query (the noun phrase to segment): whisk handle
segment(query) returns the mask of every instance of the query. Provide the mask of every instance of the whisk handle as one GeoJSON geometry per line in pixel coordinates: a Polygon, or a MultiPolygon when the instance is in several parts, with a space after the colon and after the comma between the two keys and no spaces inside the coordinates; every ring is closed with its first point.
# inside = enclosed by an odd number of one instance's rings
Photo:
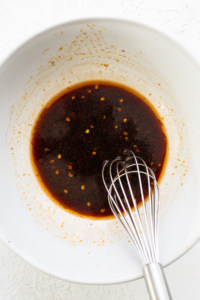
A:
{"type": "Polygon", "coordinates": [[[151,300],[172,300],[165,276],[161,265],[158,263],[151,263],[144,266],[144,275],[149,294],[151,300]]]}

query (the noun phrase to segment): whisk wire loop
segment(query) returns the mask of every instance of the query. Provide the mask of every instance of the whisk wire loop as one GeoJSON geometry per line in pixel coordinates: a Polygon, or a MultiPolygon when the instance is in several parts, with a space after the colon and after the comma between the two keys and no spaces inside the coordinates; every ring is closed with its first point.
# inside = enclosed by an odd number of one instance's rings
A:
{"type": "MultiPolygon", "coordinates": [[[[122,224],[125,230],[129,235],[135,246],[136,250],[138,253],[138,255],[142,254],[141,257],[142,261],[146,261],[146,260],[142,251],[142,247],[141,242],[139,238],[138,231],[137,231],[135,222],[129,222],[129,216],[127,212],[116,188],[115,183],[118,179],[117,175],[113,180],[112,172],[112,168],[113,164],[120,160],[120,158],[116,158],[115,160],[110,163],[109,170],[111,183],[109,187],[106,183],[104,176],[103,177],[103,181],[105,185],[105,187],[108,193],[108,199],[110,207],[117,220],[122,224]],[[112,189],[114,189],[116,193],[113,197],[112,195],[112,189]],[[118,207],[120,203],[121,207],[118,207]],[[126,219],[124,215],[124,213],[126,215],[126,219]]],[[[104,163],[103,170],[103,175],[108,162],[108,161],[104,163]]],[[[130,210],[131,212],[132,214],[132,210],[130,210]]],[[[133,215],[132,218],[133,220],[133,215]]]]}
{"type": "Polygon", "coordinates": [[[126,151],[125,154],[126,155],[125,159],[118,157],[110,162],[105,162],[102,172],[103,181],[107,191],[109,204],[113,213],[117,219],[123,226],[126,231],[129,235],[143,263],[145,264],[158,261],[158,251],[157,238],[158,234],[157,230],[158,222],[158,208],[159,208],[157,199],[159,195],[158,187],[154,173],[146,164],[142,158],[138,157],[131,151],[126,151]],[[141,204],[139,208],[138,201],[134,193],[134,189],[131,181],[133,176],[137,177],[139,189],[139,196],[141,200],[141,204]],[[147,190],[147,196],[144,192],[143,185],[146,180],[147,190]],[[145,200],[146,195],[149,201],[145,200]]]}
{"type": "MultiPolygon", "coordinates": [[[[131,224],[133,225],[134,229],[135,240],[136,240],[138,248],[140,248],[140,252],[144,246],[144,242],[146,241],[140,240],[139,235],[139,230],[143,231],[143,229],[141,223],[140,217],[137,205],[136,200],[133,193],[132,192],[131,186],[129,180],[127,169],[125,166],[126,166],[123,162],[123,165],[121,162],[118,162],[117,165],[117,173],[116,180],[118,180],[120,184],[121,190],[126,201],[125,202],[128,208],[128,213],[129,213],[128,217],[130,217],[131,224]],[[125,191],[122,183],[121,178],[123,175],[123,172],[125,172],[130,193],[131,193],[131,197],[137,216],[139,219],[139,227],[141,228],[138,228],[138,224],[135,222],[134,221],[134,217],[133,212],[128,200],[127,195],[125,191]],[[119,171],[119,163],[122,165],[123,168],[120,173],[119,171]],[[121,172],[122,174],[120,174],[121,172]]],[[[145,253],[144,256],[147,256],[147,253],[145,253]]],[[[146,258],[147,260],[147,257],[146,258]]]]}

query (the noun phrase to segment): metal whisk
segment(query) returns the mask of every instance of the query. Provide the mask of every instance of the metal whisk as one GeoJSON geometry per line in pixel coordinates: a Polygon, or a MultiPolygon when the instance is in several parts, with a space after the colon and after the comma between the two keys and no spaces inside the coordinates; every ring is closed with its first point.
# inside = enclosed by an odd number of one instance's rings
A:
{"type": "Polygon", "coordinates": [[[125,149],[123,157],[118,157],[112,161],[106,161],[103,167],[102,172],[103,181],[108,194],[108,199],[110,207],[113,213],[122,226],[129,235],[138,254],[143,264],[144,275],[151,300],[162,300],[171,299],[170,293],[164,275],[162,268],[159,262],[158,245],[158,225],[159,203],[159,189],[154,172],[150,169],[142,158],[138,157],[131,151],[125,149]]]}

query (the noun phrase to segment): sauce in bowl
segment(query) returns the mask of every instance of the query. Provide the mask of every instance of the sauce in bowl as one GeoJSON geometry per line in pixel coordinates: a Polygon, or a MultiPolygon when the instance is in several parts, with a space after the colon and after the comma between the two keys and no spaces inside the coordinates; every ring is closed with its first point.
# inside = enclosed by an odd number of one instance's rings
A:
{"type": "Polygon", "coordinates": [[[124,86],[102,81],[103,82],[86,82],[75,86],[52,100],[41,112],[34,126],[31,143],[31,152],[34,168],[42,184],[48,192],[61,206],[81,215],[96,217],[104,217],[112,215],[107,198],[107,193],[104,187],[101,176],[102,165],[105,160],[112,160],[126,149],[131,149],[137,155],[143,158],[147,164],[154,172],[158,181],[162,171],[167,151],[167,138],[161,120],[154,110],[142,96],[124,86]]]}

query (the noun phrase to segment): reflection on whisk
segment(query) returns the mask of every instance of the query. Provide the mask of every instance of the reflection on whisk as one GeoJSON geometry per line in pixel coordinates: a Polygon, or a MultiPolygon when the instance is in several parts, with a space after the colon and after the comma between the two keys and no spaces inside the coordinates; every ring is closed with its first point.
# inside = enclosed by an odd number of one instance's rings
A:
{"type": "Polygon", "coordinates": [[[116,218],[120,223],[129,235],[140,258],[144,266],[144,274],[151,299],[171,299],[169,291],[159,262],[158,245],[158,225],[159,203],[159,188],[154,174],[142,158],[138,157],[131,150],[125,150],[123,156],[119,156],[112,161],[105,161],[102,171],[102,176],[105,187],[108,193],[108,201],[111,209],[116,218]]]}

